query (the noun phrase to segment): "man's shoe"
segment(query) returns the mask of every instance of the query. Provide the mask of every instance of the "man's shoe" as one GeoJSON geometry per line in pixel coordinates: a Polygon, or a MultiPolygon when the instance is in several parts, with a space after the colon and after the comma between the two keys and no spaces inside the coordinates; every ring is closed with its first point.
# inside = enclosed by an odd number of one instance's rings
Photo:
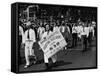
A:
{"type": "Polygon", "coordinates": [[[24,67],[25,69],[29,67],[31,65],[25,65],[24,67]]]}
{"type": "Polygon", "coordinates": [[[52,67],[47,63],[45,63],[46,67],[46,70],[50,70],[52,67]]]}
{"type": "Polygon", "coordinates": [[[35,65],[37,61],[35,59],[34,63],[35,65]]]}

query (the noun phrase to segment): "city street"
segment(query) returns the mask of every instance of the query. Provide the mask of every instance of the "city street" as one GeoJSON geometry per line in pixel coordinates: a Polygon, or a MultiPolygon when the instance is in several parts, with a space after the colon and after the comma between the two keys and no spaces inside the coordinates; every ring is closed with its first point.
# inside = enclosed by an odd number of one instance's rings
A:
{"type": "MultiPolygon", "coordinates": [[[[61,50],[61,51],[57,53],[58,59],[57,57],[57,62],[53,68],[50,70],[54,70],[69,69],[73,69],[77,68],[75,69],[82,68],[87,68],[96,67],[96,63],[95,65],[96,61],[96,40],[93,40],[92,43],[91,47],[88,47],[87,50],[88,51],[82,52],[83,48],[82,50],[82,42],[78,42],[76,47],[67,49],[68,50],[61,50]]],[[[19,71],[23,72],[30,71],[34,71],[32,72],[36,71],[34,72],[39,71],[43,71],[47,68],[46,67],[43,60],[43,53],[40,49],[39,51],[39,46],[36,44],[34,48],[35,48],[35,53],[38,59],[38,60],[36,64],[32,64],[33,62],[32,60],[31,63],[32,65],[29,67],[25,69],[24,67],[25,63],[25,58],[23,57],[22,61],[22,65],[19,66],[19,71]]],[[[24,54],[23,50],[21,55],[25,55],[24,54]]]]}

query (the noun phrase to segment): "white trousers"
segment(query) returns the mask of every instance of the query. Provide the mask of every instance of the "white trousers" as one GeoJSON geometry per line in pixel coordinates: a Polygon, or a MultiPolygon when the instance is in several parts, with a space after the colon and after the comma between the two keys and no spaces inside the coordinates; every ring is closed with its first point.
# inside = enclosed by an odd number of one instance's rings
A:
{"type": "MultiPolygon", "coordinates": [[[[57,55],[53,55],[51,58],[54,64],[57,60],[57,55]]],[[[49,59],[44,53],[44,61],[45,63],[49,63],[49,59]]]]}
{"type": "Polygon", "coordinates": [[[30,65],[29,56],[35,56],[34,51],[34,49],[32,49],[33,45],[34,42],[30,42],[26,41],[25,44],[25,53],[26,65],[29,65],[29,63],[30,65]]]}

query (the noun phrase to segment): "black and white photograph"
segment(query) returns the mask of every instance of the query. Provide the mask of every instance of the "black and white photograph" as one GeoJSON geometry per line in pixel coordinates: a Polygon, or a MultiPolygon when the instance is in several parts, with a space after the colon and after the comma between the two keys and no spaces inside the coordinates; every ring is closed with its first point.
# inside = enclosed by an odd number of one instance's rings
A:
{"type": "Polygon", "coordinates": [[[11,56],[12,60],[12,72],[24,73],[29,72],[38,72],[57,71],[69,70],[88,69],[96,69],[97,67],[97,20],[97,7],[82,6],[64,5],[49,4],[29,3],[19,3],[21,2],[12,4],[12,41],[13,39],[12,46],[12,52],[11,56]]]}

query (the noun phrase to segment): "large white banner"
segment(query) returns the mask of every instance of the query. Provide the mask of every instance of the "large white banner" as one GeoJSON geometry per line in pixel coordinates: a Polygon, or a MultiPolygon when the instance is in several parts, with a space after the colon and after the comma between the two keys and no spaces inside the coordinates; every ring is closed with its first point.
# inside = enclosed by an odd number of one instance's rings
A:
{"type": "Polygon", "coordinates": [[[45,38],[47,39],[43,39],[39,41],[39,44],[43,51],[45,55],[49,58],[55,54],[68,44],[66,42],[65,40],[59,30],[60,29],[56,29],[55,31],[51,33],[48,37],[45,38]]]}

